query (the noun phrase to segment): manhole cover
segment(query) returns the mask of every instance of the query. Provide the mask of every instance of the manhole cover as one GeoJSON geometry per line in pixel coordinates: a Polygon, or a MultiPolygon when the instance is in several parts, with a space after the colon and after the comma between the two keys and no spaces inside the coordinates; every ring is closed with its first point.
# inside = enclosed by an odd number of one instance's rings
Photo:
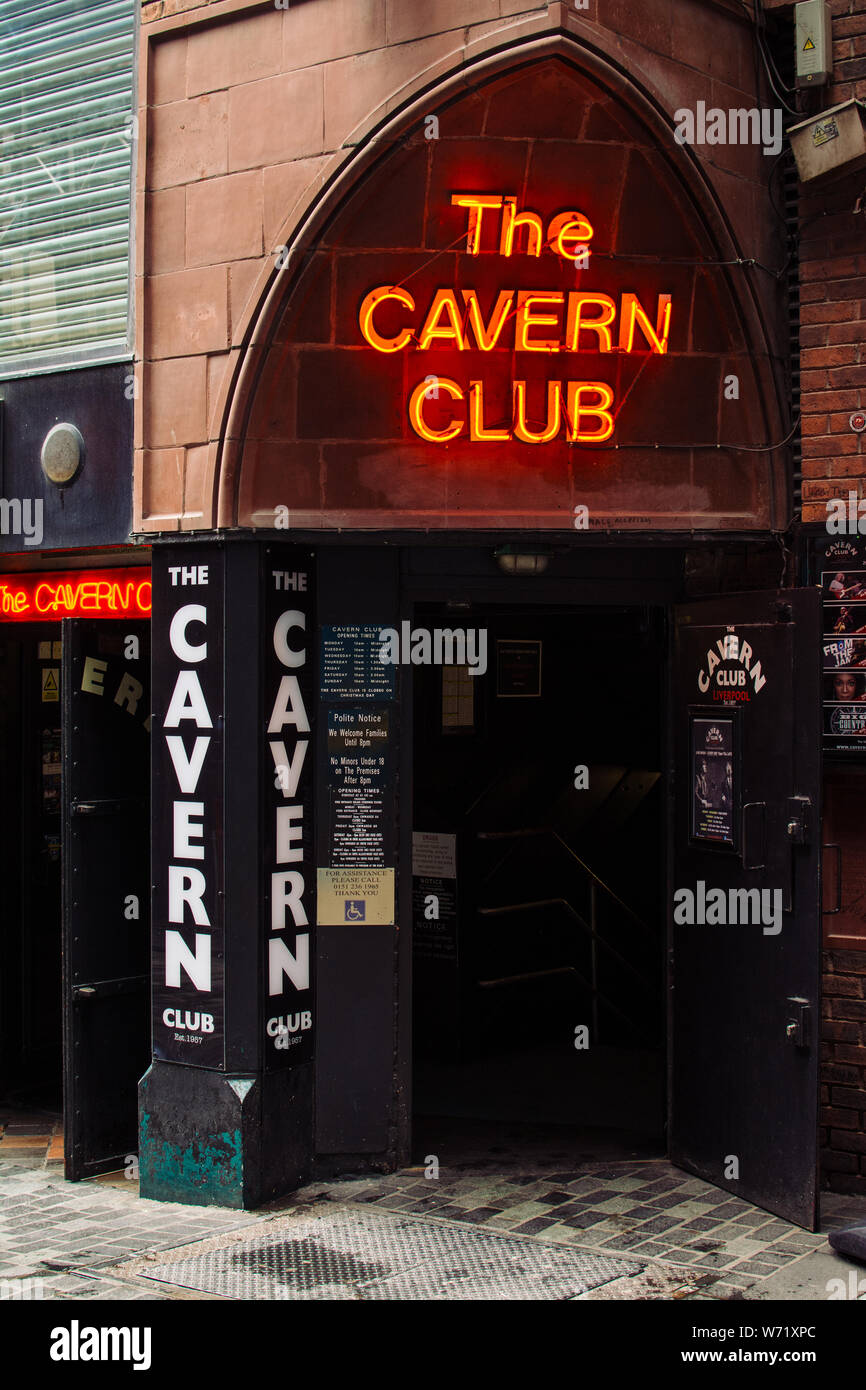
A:
{"type": "Polygon", "coordinates": [[[486,1300],[567,1299],[644,1268],[642,1264],[484,1230],[381,1213],[344,1211],[290,1220],[247,1239],[210,1247],[142,1270],[143,1277],[239,1300],[347,1299],[352,1300],[486,1300]]]}

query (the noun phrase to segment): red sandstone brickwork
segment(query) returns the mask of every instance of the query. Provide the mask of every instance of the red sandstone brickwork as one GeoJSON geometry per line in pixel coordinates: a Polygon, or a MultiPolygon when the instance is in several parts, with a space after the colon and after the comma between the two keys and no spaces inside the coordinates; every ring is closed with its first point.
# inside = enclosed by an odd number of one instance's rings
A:
{"type": "Polygon", "coordinates": [[[866,1192],[866,952],[829,950],[824,952],[823,1009],[821,1036],[821,1082],[820,1137],[822,1186],[841,1192],[866,1192]]]}
{"type": "MultiPolygon", "coordinates": [[[[850,431],[850,414],[866,406],[866,216],[853,210],[865,184],[862,170],[816,187],[806,184],[801,189],[801,332],[803,471],[803,521],[826,521],[826,498],[847,497],[850,490],[866,496],[866,437],[850,431]]],[[[814,112],[866,95],[866,2],[862,0],[832,0],[834,81],[817,96],[814,112]]]]}
{"type": "MultiPolygon", "coordinates": [[[[727,109],[766,104],[764,93],[756,94],[754,36],[744,8],[734,0],[591,0],[585,11],[559,0],[297,0],[286,10],[254,0],[150,0],[142,8],[139,155],[136,222],[136,529],[156,532],[235,523],[235,515],[216,511],[214,483],[218,442],[226,437],[228,404],[240,358],[280,242],[287,242],[321,186],[387,112],[495,50],[565,30],[604,54],[666,112],[672,136],[674,111],[701,101],[727,109]]],[[[768,215],[766,184],[770,162],[754,146],[696,146],[691,155],[713,189],[741,254],[772,266],[779,258],[775,219],[768,215]]],[[[765,275],[754,282],[769,340],[781,351],[780,313],[765,275]]],[[[715,457],[708,456],[698,464],[713,478],[715,457]]],[[[767,424],[761,438],[779,437],[767,424]]]]}

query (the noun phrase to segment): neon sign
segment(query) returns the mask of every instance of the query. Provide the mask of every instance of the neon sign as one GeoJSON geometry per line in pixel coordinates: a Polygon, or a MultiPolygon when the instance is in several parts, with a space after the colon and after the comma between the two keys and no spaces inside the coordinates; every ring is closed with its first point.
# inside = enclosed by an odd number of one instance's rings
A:
{"type": "MultiPolygon", "coordinates": [[[[360,305],[358,323],[365,341],[379,353],[395,353],[413,346],[421,352],[446,346],[453,350],[491,352],[496,346],[519,352],[633,354],[639,332],[651,356],[668,353],[673,296],[658,293],[654,319],[634,293],[621,293],[618,302],[606,294],[573,290],[501,289],[486,316],[475,289],[438,288],[425,310],[405,286],[383,285],[370,290],[360,305]]],[[[513,439],[530,444],[550,443],[564,430],[568,443],[601,444],[612,436],[616,424],[615,391],[603,381],[554,379],[547,382],[544,424],[530,420],[527,380],[512,381],[512,419],[493,425],[485,416],[483,379],[461,384],[447,376],[426,377],[410,390],[407,413],[413,432],[426,441],[442,444],[466,434],[471,442],[506,442],[513,439]],[[425,402],[438,399],[443,392],[451,410],[451,419],[432,425],[425,402]]],[[[481,255],[483,231],[498,233],[498,255],[512,259],[518,232],[525,233],[525,255],[540,257],[544,247],[565,261],[587,266],[594,229],[583,213],[572,210],[555,215],[545,230],[540,215],[529,210],[518,211],[516,198],[494,194],[452,194],[451,204],[468,209],[466,248],[471,256],[481,255]]]]}
{"type": "Polygon", "coordinates": [[[55,621],[65,617],[126,617],[147,618],[151,617],[152,589],[149,567],[74,571],[0,576],[0,621],[12,622],[55,621]]]}

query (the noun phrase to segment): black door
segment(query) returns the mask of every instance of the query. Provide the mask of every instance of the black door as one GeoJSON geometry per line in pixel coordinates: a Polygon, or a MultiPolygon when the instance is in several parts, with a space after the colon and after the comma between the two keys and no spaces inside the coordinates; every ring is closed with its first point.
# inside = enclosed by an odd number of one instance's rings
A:
{"type": "Polygon", "coordinates": [[[65,1177],[75,1180],[121,1167],[137,1152],[137,1083],[149,1061],[148,992],[149,926],[149,796],[150,665],[149,624],[138,620],[64,620],[63,625],[63,959],[65,1177]]]}
{"type": "Polygon", "coordinates": [[[670,1157],[687,1170],[797,1224],[814,1230],[817,1217],[818,1058],[820,1019],[820,609],[817,589],[745,594],[700,601],[676,610],[673,691],[675,777],[671,947],[670,1157]]]}

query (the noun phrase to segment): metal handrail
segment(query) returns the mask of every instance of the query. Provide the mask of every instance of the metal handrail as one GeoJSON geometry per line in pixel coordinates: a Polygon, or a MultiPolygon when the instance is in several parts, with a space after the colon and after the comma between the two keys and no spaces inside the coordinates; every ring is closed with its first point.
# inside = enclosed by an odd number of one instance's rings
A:
{"type": "Polygon", "coordinates": [[[502,906],[476,909],[479,916],[493,916],[553,906],[563,907],[577,922],[579,926],[613,956],[624,968],[632,973],[641,984],[650,987],[652,982],[612,945],[604,939],[594,926],[586,922],[566,898],[552,898],[502,906]]]}
{"type": "MultiPolygon", "coordinates": [[[[476,839],[489,841],[527,838],[541,836],[550,836],[564,849],[586,875],[628,916],[643,930],[651,934],[649,926],[581,859],[552,827],[539,827],[508,831],[476,832],[476,839]]],[[[484,882],[488,881],[506,860],[504,858],[487,877],[484,882]]]]}
{"type": "Polygon", "coordinates": [[[597,997],[600,997],[607,1007],[616,1014],[631,1028],[637,1031],[640,1027],[624,1011],[595,986],[591,986],[584,976],[573,965],[542,971],[532,972],[490,980],[480,980],[476,982],[481,989],[500,988],[511,984],[527,982],[542,978],[563,975],[574,975],[585,986],[590,989],[593,995],[594,1019],[594,1036],[598,1038],[597,997]]]}

